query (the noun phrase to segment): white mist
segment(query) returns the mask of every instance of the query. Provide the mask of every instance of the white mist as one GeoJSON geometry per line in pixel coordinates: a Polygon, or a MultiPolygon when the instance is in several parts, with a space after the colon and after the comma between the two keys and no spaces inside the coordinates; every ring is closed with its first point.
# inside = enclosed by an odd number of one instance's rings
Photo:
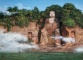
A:
{"type": "Polygon", "coordinates": [[[26,43],[19,43],[21,40],[21,42],[25,42],[29,39],[23,35],[19,33],[13,32],[3,33],[3,30],[0,30],[0,52],[20,52],[18,51],[23,52],[26,50],[33,48],[38,48],[38,46],[30,43],[24,44],[26,43]]]}
{"type": "Polygon", "coordinates": [[[77,52],[83,52],[83,46],[80,46],[74,49],[76,53],[77,52]]]}
{"type": "Polygon", "coordinates": [[[55,40],[59,39],[65,42],[70,42],[75,43],[75,38],[69,37],[57,36],[52,36],[50,37],[55,39],[55,40]]]}

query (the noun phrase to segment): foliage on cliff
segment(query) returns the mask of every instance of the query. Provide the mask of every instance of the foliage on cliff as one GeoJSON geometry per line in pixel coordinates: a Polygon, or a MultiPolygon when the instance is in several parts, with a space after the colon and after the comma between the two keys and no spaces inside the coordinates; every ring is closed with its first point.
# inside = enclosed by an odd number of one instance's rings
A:
{"type": "Polygon", "coordinates": [[[63,24],[68,27],[70,28],[73,27],[73,29],[76,25],[75,21],[71,19],[68,19],[64,20],[63,24]]]}
{"type": "Polygon", "coordinates": [[[4,25],[4,27],[8,28],[9,31],[11,27],[14,26],[20,26],[21,27],[28,26],[28,22],[31,21],[37,21],[43,17],[44,18],[48,18],[49,16],[49,12],[53,10],[54,12],[55,10],[56,18],[58,18],[59,22],[60,22],[64,23],[62,24],[69,27],[75,27],[76,25],[77,24],[82,27],[83,27],[83,15],[81,11],[82,10],[77,9],[74,5],[70,3],[66,3],[66,5],[65,3],[63,7],[62,7],[58,5],[53,5],[46,7],[45,11],[40,11],[37,7],[33,7],[35,8],[31,10],[23,9],[18,9],[18,7],[17,6],[11,7],[8,8],[7,11],[8,12],[11,14],[5,14],[7,13],[0,12],[0,25],[4,25]]]}
{"type": "Polygon", "coordinates": [[[62,20],[63,24],[69,27],[74,27],[75,27],[77,23],[79,26],[83,27],[83,23],[82,25],[83,21],[82,15],[83,15],[81,11],[82,10],[77,9],[74,5],[70,3],[65,3],[67,4],[64,4],[62,12],[62,20]],[[71,25],[72,26],[70,26],[70,25],[71,25]],[[76,23],[76,24],[75,24],[75,23],[76,23]]]}

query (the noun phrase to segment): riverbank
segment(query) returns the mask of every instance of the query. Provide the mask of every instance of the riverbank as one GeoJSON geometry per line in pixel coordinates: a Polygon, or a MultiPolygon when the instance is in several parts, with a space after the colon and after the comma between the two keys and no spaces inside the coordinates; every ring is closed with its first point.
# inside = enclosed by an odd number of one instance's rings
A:
{"type": "Polygon", "coordinates": [[[64,52],[60,53],[56,53],[52,52],[54,53],[50,52],[28,52],[26,53],[0,53],[0,60],[82,60],[83,58],[83,53],[62,53],[64,52]]]}

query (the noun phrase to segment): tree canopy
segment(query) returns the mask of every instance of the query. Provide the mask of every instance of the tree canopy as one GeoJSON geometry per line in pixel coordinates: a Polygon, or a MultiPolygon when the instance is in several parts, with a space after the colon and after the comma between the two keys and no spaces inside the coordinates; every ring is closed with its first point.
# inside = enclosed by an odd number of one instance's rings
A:
{"type": "Polygon", "coordinates": [[[11,27],[17,25],[15,26],[25,27],[23,26],[28,26],[28,22],[31,21],[37,21],[43,17],[46,18],[50,17],[49,16],[49,12],[51,11],[55,11],[55,15],[57,16],[55,16],[61,23],[62,21],[63,25],[70,27],[75,27],[77,23],[80,27],[82,27],[83,29],[83,12],[82,14],[81,10],[77,9],[72,3],[66,3],[62,6],[58,5],[53,5],[46,7],[47,8],[43,11],[41,11],[37,8],[39,7],[35,7],[31,10],[23,9],[18,9],[18,7],[17,6],[11,7],[10,6],[7,10],[10,14],[11,12],[11,15],[7,15],[6,13],[6,15],[2,12],[0,12],[0,25],[2,25],[7,28],[8,28],[9,31],[11,27]]]}
{"type": "Polygon", "coordinates": [[[68,26],[69,28],[71,23],[72,24],[71,27],[76,27],[73,25],[79,24],[78,25],[81,27],[83,27],[83,23],[82,25],[83,21],[82,16],[83,15],[81,11],[82,10],[77,9],[74,5],[70,3],[65,3],[67,4],[64,4],[62,12],[62,20],[63,24],[68,26]],[[71,22],[69,22],[70,20],[71,22]],[[73,20],[74,21],[72,21],[72,20],[73,20]],[[68,23],[65,23],[66,22],[68,23]],[[76,24],[75,24],[75,23],[76,23],[76,24]]]}

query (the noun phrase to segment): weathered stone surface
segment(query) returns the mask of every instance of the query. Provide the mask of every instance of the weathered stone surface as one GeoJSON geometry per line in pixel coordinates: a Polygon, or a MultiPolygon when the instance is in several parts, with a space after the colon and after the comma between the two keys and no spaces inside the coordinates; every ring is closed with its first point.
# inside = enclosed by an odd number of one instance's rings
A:
{"type": "Polygon", "coordinates": [[[45,28],[50,35],[53,34],[55,34],[55,30],[57,29],[57,23],[53,22],[55,23],[49,24],[51,23],[45,23],[45,28]]]}
{"type": "Polygon", "coordinates": [[[81,27],[77,26],[74,28],[70,28],[66,27],[67,33],[68,31],[68,36],[74,38],[75,38],[76,42],[75,41],[75,45],[78,44],[79,44],[83,43],[83,29],[81,27]]]}
{"type": "Polygon", "coordinates": [[[41,31],[41,44],[46,45],[48,42],[47,34],[48,34],[45,28],[44,27],[41,31]]]}
{"type": "Polygon", "coordinates": [[[28,32],[27,34],[28,29],[29,28],[25,27],[22,28],[18,26],[13,26],[11,29],[12,32],[15,32],[20,33],[26,36],[27,36],[28,32]]]}
{"type": "Polygon", "coordinates": [[[39,30],[37,26],[36,27],[36,22],[30,22],[28,26],[28,38],[30,38],[35,45],[38,41],[38,32],[39,30]]]}
{"type": "Polygon", "coordinates": [[[45,23],[44,30],[45,28],[48,33],[47,35],[48,41],[48,46],[53,46],[57,45],[55,46],[61,45],[60,42],[59,38],[58,40],[56,40],[52,39],[51,36],[56,35],[56,36],[60,36],[60,33],[58,27],[58,23],[56,21],[55,16],[55,12],[53,11],[51,11],[49,15],[50,15],[50,18],[47,18],[45,23]],[[57,42],[58,44],[59,45],[56,44],[57,42]]]}
{"type": "Polygon", "coordinates": [[[83,29],[79,27],[77,28],[76,29],[76,35],[75,33],[76,37],[76,43],[83,43],[83,29]]]}
{"type": "Polygon", "coordinates": [[[2,29],[3,32],[7,32],[7,28],[4,28],[4,26],[0,26],[0,32],[2,29]]]}

